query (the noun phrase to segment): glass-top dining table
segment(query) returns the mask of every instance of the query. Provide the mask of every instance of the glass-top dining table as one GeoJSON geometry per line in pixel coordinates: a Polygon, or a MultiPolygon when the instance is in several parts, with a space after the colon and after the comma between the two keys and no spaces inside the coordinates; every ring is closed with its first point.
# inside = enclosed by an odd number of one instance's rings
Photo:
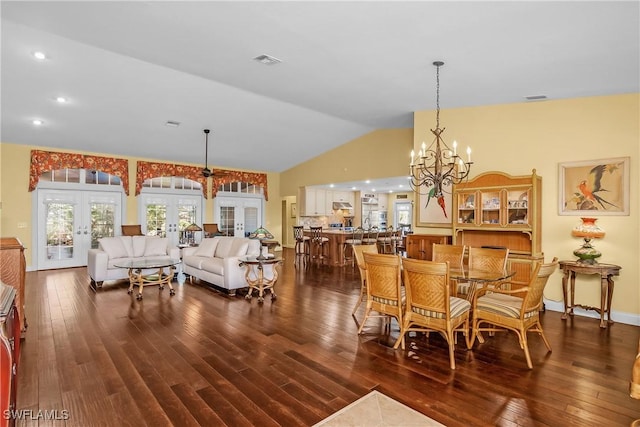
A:
{"type": "Polygon", "coordinates": [[[472,302],[477,290],[486,286],[497,285],[509,279],[515,275],[516,271],[488,271],[475,269],[461,268],[450,268],[449,275],[452,283],[451,295],[457,295],[457,282],[469,282],[469,290],[466,299],[472,302]]]}

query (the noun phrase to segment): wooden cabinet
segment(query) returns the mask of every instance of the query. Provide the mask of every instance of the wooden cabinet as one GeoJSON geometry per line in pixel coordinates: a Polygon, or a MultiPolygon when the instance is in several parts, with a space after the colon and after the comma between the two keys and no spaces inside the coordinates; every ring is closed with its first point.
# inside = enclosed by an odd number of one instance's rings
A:
{"type": "Polygon", "coordinates": [[[513,176],[499,172],[488,172],[480,175],[473,179],[454,186],[453,191],[453,244],[472,246],[489,246],[506,247],[510,249],[509,268],[517,273],[511,282],[515,284],[528,284],[534,261],[539,261],[543,259],[541,247],[541,193],[542,187],[541,178],[534,169],[531,175],[521,176],[513,176]]]}
{"type": "Polygon", "coordinates": [[[27,326],[25,312],[25,285],[26,263],[24,252],[25,248],[17,238],[0,238],[0,280],[6,284],[15,288],[17,292],[16,299],[16,306],[18,310],[20,323],[20,329],[23,335],[27,326]]]}
{"type": "Polygon", "coordinates": [[[327,192],[326,190],[306,187],[301,187],[299,192],[300,196],[300,202],[299,204],[301,209],[300,216],[320,216],[327,215],[327,200],[326,196],[327,192]]]}
{"type": "Polygon", "coordinates": [[[11,411],[16,409],[17,381],[20,344],[20,327],[19,314],[16,308],[15,304],[17,292],[13,287],[0,283],[0,416],[0,427],[15,425],[15,418],[3,416],[11,411]]]}
{"type": "Polygon", "coordinates": [[[407,257],[422,260],[432,260],[432,247],[433,243],[444,244],[451,244],[451,236],[439,235],[407,234],[406,239],[406,249],[407,257]]]}

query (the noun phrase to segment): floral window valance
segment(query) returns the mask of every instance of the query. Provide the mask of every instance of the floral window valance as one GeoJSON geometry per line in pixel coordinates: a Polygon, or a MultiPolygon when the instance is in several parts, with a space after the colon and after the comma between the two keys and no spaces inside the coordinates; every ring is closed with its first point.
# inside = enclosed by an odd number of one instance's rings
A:
{"type": "MultiPolygon", "coordinates": [[[[197,182],[201,184],[204,192],[204,197],[207,198],[208,190],[208,185],[207,178],[202,176],[202,169],[198,167],[180,165],[165,163],[143,162],[138,160],[137,164],[136,183],[136,195],[140,194],[144,180],[164,176],[177,176],[187,178],[197,182]]],[[[220,185],[238,181],[245,182],[262,187],[263,189],[265,200],[268,200],[267,181],[267,175],[264,173],[257,173],[215,169],[214,171],[212,197],[216,197],[217,192],[220,185]]]]}
{"type": "Polygon", "coordinates": [[[198,167],[180,165],[165,163],[146,162],[138,161],[137,163],[136,182],[136,197],[141,191],[145,180],[160,177],[172,177],[170,176],[183,177],[195,181],[201,184],[203,189],[204,197],[207,198],[207,182],[206,178],[202,176],[202,169],[198,167]]]}
{"type": "Polygon", "coordinates": [[[115,158],[81,154],[56,152],[37,150],[31,150],[31,157],[29,183],[29,187],[28,191],[34,191],[39,181],[39,177],[44,173],[64,169],[81,169],[96,170],[116,176],[121,180],[126,195],[129,195],[128,166],[128,160],[115,158]]]}
{"type": "Polygon", "coordinates": [[[218,189],[221,185],[236,182],[244,182],[264,188],[263,189],[263,193],[265,198],[268,202],[267,174],[263,173],[257,173],[226,170],[214,170],[212,197],[216,197],[218,189]],[[216,173],[225,174],[221,176],[215,176],[216,173]]]}

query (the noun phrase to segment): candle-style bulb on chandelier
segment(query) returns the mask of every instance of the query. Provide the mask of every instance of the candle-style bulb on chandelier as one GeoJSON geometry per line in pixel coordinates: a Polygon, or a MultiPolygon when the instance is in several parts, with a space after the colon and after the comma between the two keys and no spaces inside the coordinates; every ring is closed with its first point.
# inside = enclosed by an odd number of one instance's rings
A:
{"type": "Polygon", "coordinates": [[[466,163],[457,153],[457,141],[452,142],[452,149],[442,140],[442,134],[446,128],[440,128],[440,81],[439,76],[441,67],[445,63],[441,61],[432,62],[436,69],[436,128],[431,130],[436,139],[428,146],[423,142],[420,150],[416,156],[413,150],[411,151],[410,172],[410,185],[413,190],[423,194],[429,193],[432,197],[441,197],[446,188],[453,184],[458,184],[468,177],[471,167],[471,149],[467,147],[467,159],[466,163]]]}

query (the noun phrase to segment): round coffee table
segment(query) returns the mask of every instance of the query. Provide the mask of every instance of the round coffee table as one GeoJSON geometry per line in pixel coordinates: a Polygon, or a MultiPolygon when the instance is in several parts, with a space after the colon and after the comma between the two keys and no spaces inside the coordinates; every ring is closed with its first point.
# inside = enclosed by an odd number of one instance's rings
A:
{"type": "Polygon", "coordinates": [[[138,293],[135,298],[141,301],[144,286],[155,285],[159,285],[159,289],[163,290],[166,284],[170,287],[170,296],[176,295],[171,283],[176,269],[176,265],[180,264],[182,260],[176,259],[142,259],[138,260],[129,260],[114,264],[117,268],[127,268],[129,277],[130,284],[127,293],[132,294],[134,286],[138,286],[138,293]],[[170,269],[168,274],[164,272],[165,267],[170,269]],[[157,270],[152,273],[147,270],[157,270]]]}
{"type": "Polygon", "coordinates": [[[248,294],[244,297],[250,300],[254,290],[258,290],[258,303],[264,303],[264,294],[266,290],[270,290],[272,302],[278,296],[275,294],[274,287],[278,277],[278,272],[277,267],[282,264],[283,259],[278,257],[260,259],[255,257],[249,257],[240,261],[240,266],[246,266],[245,278],[249,287],[248,294]],[[265,276],[264,266],[271,265],[271,269],[272,273],[270,277],[265,276]]]}

